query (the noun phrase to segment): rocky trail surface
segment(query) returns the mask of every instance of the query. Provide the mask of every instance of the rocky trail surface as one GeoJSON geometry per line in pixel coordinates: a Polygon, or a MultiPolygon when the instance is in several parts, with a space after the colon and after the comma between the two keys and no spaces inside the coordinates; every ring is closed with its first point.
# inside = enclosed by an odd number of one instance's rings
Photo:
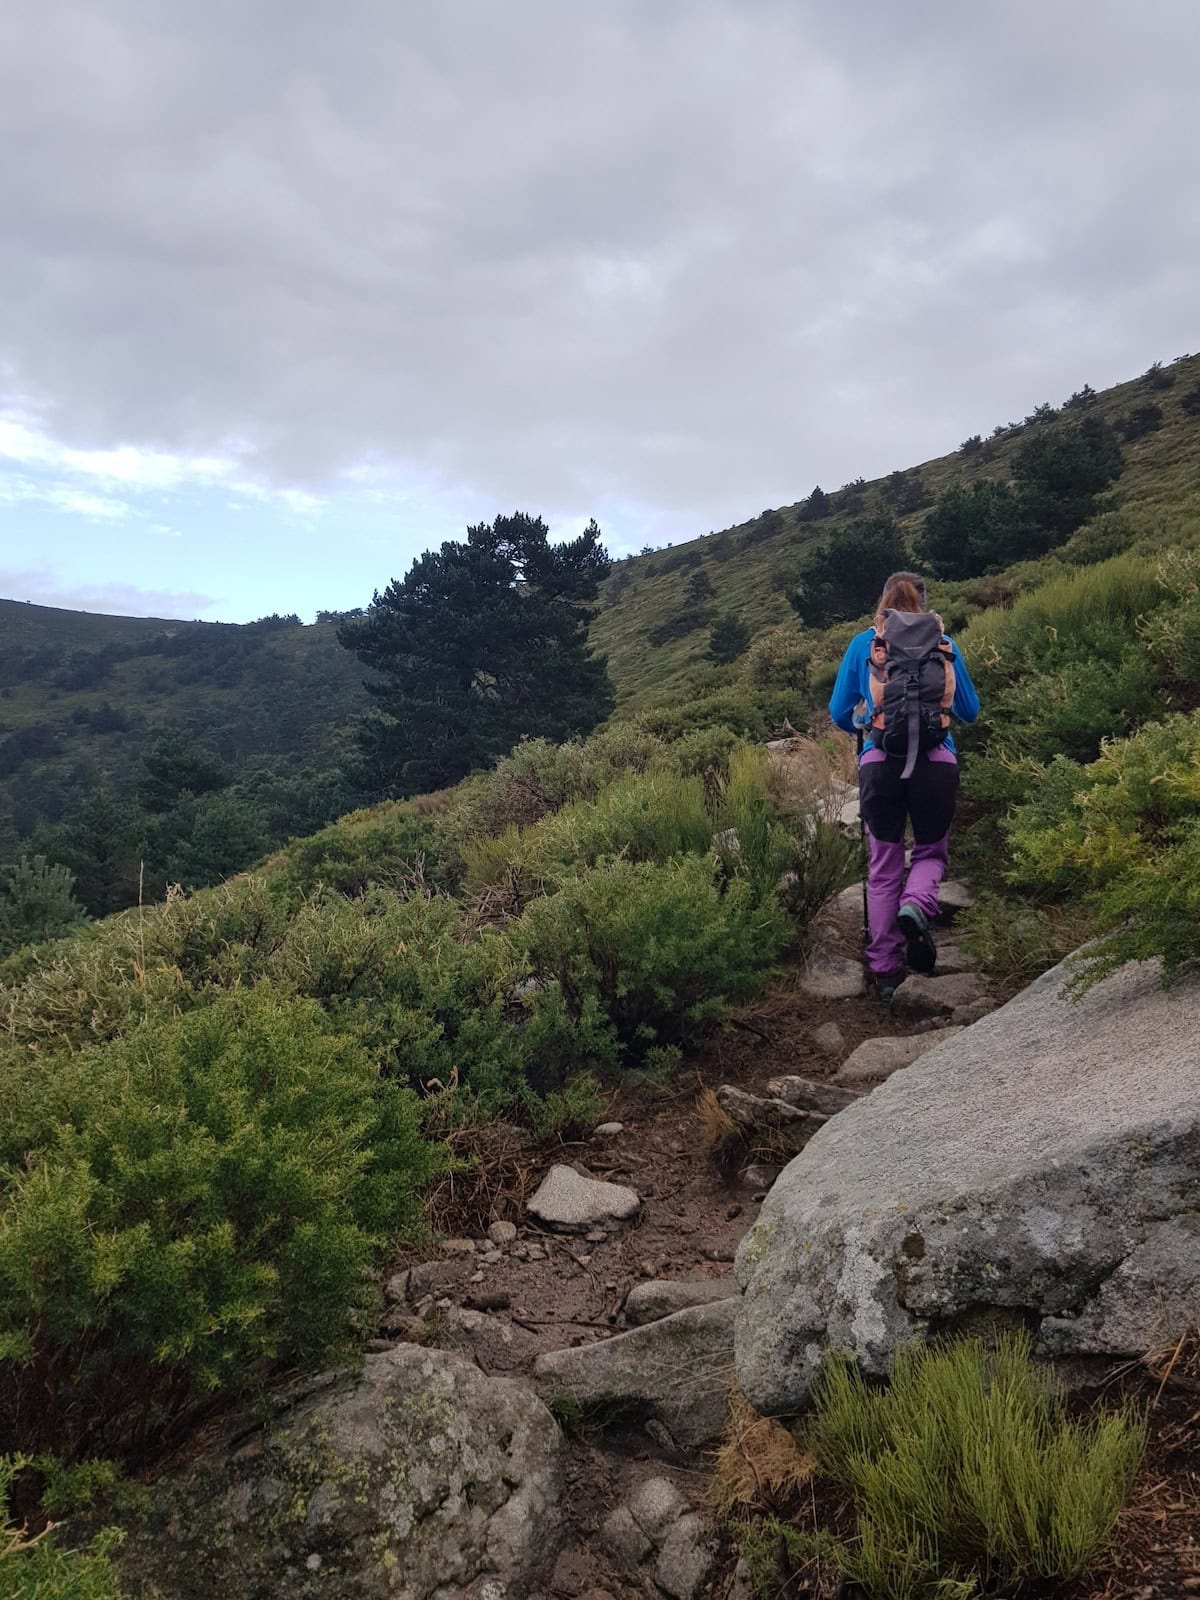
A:
{"type": "MultiPolygon", "coordinates": [[[[729,1582],[702,1514],[713,1450],[723,1427],[733,1380],[734,1256],[781,1167],[827,1119],[956,1029],[998,1003],[947,936],[936,976],[916,981],[910,1004],[887,1012],[866,992],[861,967],[861,892],[856,886],[832,906],[814,956],[788,973],[712,1041],[688,1079],[665,1086],[633,1083],[615,1095],[604,1120],[589,1138],[553,1150],[507,1189],[496,1216],[444,1244],[436,1258],[404,1265],[391,1276],[376,1348],[412,1339],[463,1353],[487,1375],[529,1378],[567,1424],[566,1540],[543,1592],[567,1600],[666,1593],[678,1600],[726,1589],[729,1582]]],[[[954,885],[949,915],[968,898],[954,885]]]]}
{"type": "MultiPolygon", "coordinates": [[[[688,1072],[665,1083],[629,1075],[587,1136],[550,1145],[508,1128],[465,1129],[463,1152],[478,1157],[434,1197],[441,1246],[392,1265],[382,1315],[362,1371],[327,1374],[274,1397],[272,1416],[233,1427],[160,1487],[151,1515],[131,1531],[123,1560],[142,1594],[173,1592],[178,1600],[395,1600],[690,1600],[751,1595],[710,1497],[714,1460],[734,1404],[762,1428],[734,1385],[769,1412],[805,1383],[803,1364],[849,1306],[862,1360],[884,1367],[892,1339],[958,1310],[956,1284],[978,1302],[983,1282],[1017,1286],[1019,1317],[1038,1305],[1044,1337],[1145,1355],[1123,1338],[1121,1318],[1143,1324],[1141,1287],[1157,1273],[1176,1289],[1173,1322],[1200,1300],[1200,1231],[1187,1094],[1189,1045],[1200,994],[1155,1003],[1153,974],[1130,974],[1136,994],[1090,1001],[1106,1040],[1095,1064],[1077,1051],[1075,1017],[1057,1016],[1054,974],[987,1021],[1000,1001],[942,928],[937,973],[907,982],[890,1012],[866,993],[859,963],[861,900],[855,888],[830,907],[809,957],[714,1035],[688,1072]],[[1138,1127],[1130,1149],[1146,1170],[1109,1197],[1110,1249],[1089,1267],[1084,1227],[1068,1252],[1079,1292],[1068,1296],[1063,1239],[1041,1235],[1073,1215],[1039,1222],[1040,1146],[1053,1173],[1057,1145],[1088,1151],[1090,1069],[1119,1134],[1153,1096],[1134,1094],[1123,1027],[1139,1027],[1168,1066],[1158,1093],[1179,1131],[1168,1171],[1138,1127]],[[1034,1202],[1013,1212],[1025,1189],[996,1181],[981,1212],[972,1184],[1005,1150],[987,1131],[1003,1129],[1034,1202]],[[1000,1256],[961,1226],[978,1212],[981,1238],[1017,1218],[1023,1250],[1000,1256]],[[989,1270],[936,1278],[947,1238],[989,1270]],[[928,1256],[913,1245],[898,1184],[922,1199],[928,1256]],[[864,1220],[880,1234],[879,1261],[855,1248],[864,1220]],[[944,1120],[965,1148],[946,1162],[937,1129],[944,1120]],[[904,1149],[923,1140],[927,1157],[905,1162],[904,1149]]],[[[1178,1341],[1148,1374],[1137,1358],[1107,1367],[1105,1382],[1151,1406],[1150,1451],[1112,1561],[1096,1581],[1048,1590],[1042,1600],[1175,1600],[1200,1591],[1200,1341],[1178,1341]]],[[[1108,1152],[1083,1172],[1084,1199],[1104,1189],[1108,1152]]],[[[835,1579],[785,1592],[835,1600],[835,1579]]],[[[814,1502],[805,1514],[822,1526],[845,1509],[814,1502]]],[[[967,892],[949,889],[950,917],[967,892]]]]}

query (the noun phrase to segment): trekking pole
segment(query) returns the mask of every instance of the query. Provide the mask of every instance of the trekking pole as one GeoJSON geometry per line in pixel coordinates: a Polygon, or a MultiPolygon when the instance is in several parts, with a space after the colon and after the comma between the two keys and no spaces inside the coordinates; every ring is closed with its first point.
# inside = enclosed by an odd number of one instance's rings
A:
{"type": "MultiPolygon", "coordinates": [[[[860,787],[859,817],[862,885],[864,943],[869,943],[868,883],[868,858],[865,823],[861,808],[861,785],[860,787]]],[[[859,724],[856,728],[856,777],[860,768],[864,745],[864,730],[859,724]]]]}

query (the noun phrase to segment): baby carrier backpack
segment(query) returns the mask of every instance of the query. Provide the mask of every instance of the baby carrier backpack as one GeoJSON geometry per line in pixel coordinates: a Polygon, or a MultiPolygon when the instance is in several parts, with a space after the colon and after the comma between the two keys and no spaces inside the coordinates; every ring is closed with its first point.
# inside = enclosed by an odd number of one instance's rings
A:
{"type": "Polygon", "coordinates": [[[870,652],[870,725],[874,744],[890,756],[905,757],[902,779],[911,776],[918,754],[943,743],[949,730],[951,705],[956,691],[952,648],[945,638],[942,619],[934,613],[885,610],[876,618],[875,635],[870,652]]]}

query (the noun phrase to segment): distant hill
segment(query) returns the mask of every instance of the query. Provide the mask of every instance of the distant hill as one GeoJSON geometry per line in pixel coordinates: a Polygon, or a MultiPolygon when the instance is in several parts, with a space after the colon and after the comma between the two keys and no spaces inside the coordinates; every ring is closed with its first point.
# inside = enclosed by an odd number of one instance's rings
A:
{"type": "Polygon", "coordinates": [[[349,721],[366,704],[360,665],[337,644],[335,623],[304,626],[295,618],[271,618],[245,625],[94,615],[0,599],[0,799],[7,798],[18,833],[25,834],[41,822],[58,822],[87,790],[101,787],[119,796],[128,792],[140,752],[166,728],[182,728],[237,775],[246,765],[272,758],[289,774],[328,769],[336,763],[349,721]]]}
{"type": "Polygon", "coordinates": [[[1122,441],[1126,467],[1111,497],[1133,525],[1131,538],[1153,530],[1167,518],[1175,526],[1191,520],[1200,528],[1200,355],[1191,355],[1093,396],[1088,390],[1064,409],[1046,405],[1021,422],[1000,425],[995,437],[986,429],[955,451],[880,479],[825,489],[825,504],[801,501],[765,512],[735,527],[618,563],[606,585],[602,608],[592,628],[593,643],[608,656],[620,707],[630,711],[682,686],[705,657],[709,630],[704,615],[733,614],[755,631],[790,619],[787,591],[795,587],[813,547],[835,540],[840,531],[862,517],[880,511],[893,511],[908,534],[915,534],[935,500],[953,485],[1006,476],[1014,455],[1034,429],[1094,413],[1113,425],[1122,441]],[[706,576],[712,597],[698,603],[684,601],[689,581],[699,571],[706,576]]]}
{"type": "MultiPolygon", "coordinates": [[[[240,625],[81,613],[0,600],[0,836],[7,804],[19,835],[61,819],[91,790],[128,794],[140,753],[165,728],[183,728],[236,777],[266,763],[289,777],[320,773],[335,766],[353,720],[367,703],[358,662],[338,646],[334,622],[304,626],[291,617],[240,625]]],[[[1086,389],[1062,409],[1044,404],[1024,420],[982,431],[952,452],[881,479],[845,484],[678,546],[619,561],[607,582],[592,630],[593,642],[607,654],[621,709],[628,713],[680,692],[705,658],[712,619],[735,616],[753,632],[791,618],[785,594],[800,581],[810,552],[864,516],[891,510],[909,535],[916,535],[928,510],[948,487],[1007,476],[1013,457],[1031,432],[1056,421],[1095,413],[1113,425],[1121,438],[1126,467],[1110,498],[1129,525],[1128,538],[1200,524],[1200,356],[1196,354],[1095,395],[1086,389]]]]}

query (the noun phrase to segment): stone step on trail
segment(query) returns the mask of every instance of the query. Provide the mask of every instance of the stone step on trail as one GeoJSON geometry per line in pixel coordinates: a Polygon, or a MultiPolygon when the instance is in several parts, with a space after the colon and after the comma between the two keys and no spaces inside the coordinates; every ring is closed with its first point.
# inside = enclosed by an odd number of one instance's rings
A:
{"type": "Polygon", "coordinates": [[[641,1198],[633,1189],[585,1175],[566,1165],[554,1165],[526,1206],[528,1213],[546,1226],[562,1232],[583,1233],[600,1226],[613,1227],[636,1218],[641,1208],[641,1198]]]}
{"type": "Polygon", "coordinates": [[[834,1076],[834,1084],[861,1090],[881,1083],[894,1072],[908,1066],[949,1037],[961,1032],[960,1027],[951,1027],[909,1036],[889,1036],[866,1040],[853,1051],[834,1076]]]}
{"type": "Polygon", "coordinates": [[[738,1286],[731,1276],[684,1280],[667,1280],[657,1279],[638,1283],[629,1291],[624,1308],[626,1320],[633,1326],[642,1326],[695,1306],[715,1303],[739,1294],[738,1286]]]}
{"type": "Polygon", "coordinates": [[[859,1098],[853,1090],[825,1082],[819,1082],[796,1075],[782,1075],[767,1080],[766,1095],[801,1110],[816,1113],[826,1117],[835,1115],[859,1098]]]}
{"type": "MultiPolygon", "coordinates": [[[[909,974],[896,991],[892,1004],[893,1014],[900,1018],[913,1019],[954,1016],[962,1009],[991,999],[987,986],[979,976],[971,971],[940,976],[909,974]]],[[[978,1020],[973,1014],[970,1020],[978,1020]]]]}

